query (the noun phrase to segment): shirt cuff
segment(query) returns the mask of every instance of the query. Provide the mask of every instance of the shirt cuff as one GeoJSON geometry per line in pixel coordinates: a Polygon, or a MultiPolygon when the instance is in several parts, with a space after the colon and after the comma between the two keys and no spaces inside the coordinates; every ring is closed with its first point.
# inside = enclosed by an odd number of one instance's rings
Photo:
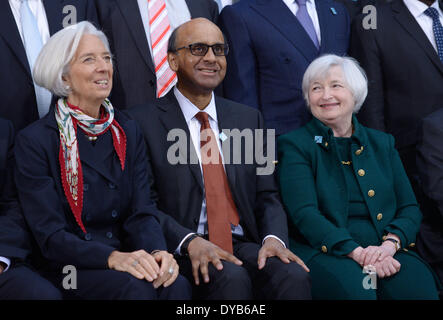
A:
{"type": "Polygon", "coordinates": [[[0,262],[2,262],[6,264],[6,268],[2,271],[5,272],[8,270],[11,263],[11,260],[5,257],[1,257],[0,255],[0,262]]]}
{"type": "Polygon", "coordinates": [[[176,254],[180,255],[181,249],[182,244],[191,236],[197,233],[190,233],[188,234],[187,234],[179,244],[175,251],[173,252],[176,254]]]}
{"type": "Polygon", "coordinates": [[[271,237],[276,239],[277,240],[282,244],[285,249],[286,247],[286,246],[284,242],[279,238],[276,236],[272,235],[268,235],[263,239],[262,244],[263,245],[266,239],[271,237]]]}

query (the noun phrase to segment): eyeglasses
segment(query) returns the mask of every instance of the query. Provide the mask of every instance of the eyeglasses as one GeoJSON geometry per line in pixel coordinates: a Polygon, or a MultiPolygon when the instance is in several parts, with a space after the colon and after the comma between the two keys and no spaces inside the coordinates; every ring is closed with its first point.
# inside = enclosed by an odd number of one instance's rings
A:
{"type": "Polygon", "coordinates": [[[181,47],[176,49],[175,52],[185,48],[189,49],[191,54],[197,56],[205,56],[210,48],[212,48],[212,50],[215,56],[225,56],[229,53],[229,48],[227,44],[215,43],[217,44],[210,45],[202,43],[195,43],[187,46],[181,47]]]}

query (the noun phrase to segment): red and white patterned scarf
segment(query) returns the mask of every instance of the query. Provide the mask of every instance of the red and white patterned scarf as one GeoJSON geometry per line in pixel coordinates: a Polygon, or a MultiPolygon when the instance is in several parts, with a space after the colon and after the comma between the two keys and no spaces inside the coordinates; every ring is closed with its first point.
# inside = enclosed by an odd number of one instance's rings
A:
{"type": "Polygon", "coordinates": [[[85,114],[77,107],[69,104],[64,97],[58,100],[55,110],[55,115],[60,135],[60,144],[59,159],[61,171],[61,178],[64,191],[76,221],[85,234],[86,230],[81,219],[83,200],[83,178],[77,139],[77,125],[89,136],[98,136],[111,129],[114,147],[120,161],[121,167],[124,171],[126,152],[126,136],[124,131],[114,118],[114,110],[109,100],[105,99],[101,106],[99,119],[95,119],[85,114]]]}

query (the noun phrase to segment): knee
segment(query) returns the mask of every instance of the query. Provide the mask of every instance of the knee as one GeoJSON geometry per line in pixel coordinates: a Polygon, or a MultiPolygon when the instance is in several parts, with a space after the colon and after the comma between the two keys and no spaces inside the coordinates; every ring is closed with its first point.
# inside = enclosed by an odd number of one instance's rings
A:
{"type": "Polygon", "coordinates": [[[213,269],[211,281],[216,282],[220,299],[231,299],[235,300],[239,299],[246,300],[252,299],[252,285],[250,277],[246,269],[240,266],[235,265],[231,263],[225,262],[223,264],[223,269],[219,271],[214,268],[213,269]]]}
{"type": "Polygon", "coordinates": [[[115,293],[118,299],[127,300],[157,300],[157,294],[156,290],[151,282],[147,282],[147,281],[143,279],[141,280],[135,277],[128,273],[121,273],[127,278],[122,285],[117,288],[115,293]]]}
{"type": "Polygon", "coordinates": [[[304,270],[301,266],[294,262],[289,264],[286,264],[277,260],[275,266],[279,266],[269,275],[270,277],[269,282],[275,290],[273,294],[275,299],[290,300],[311,300],[311,277],[309,273],[304,270]]]}
{"type": "Polygon", "coordinates": [[[187,279],[180,274],[176,279],[173,284],[166,288],[162,287],[161,291],[160,289],[159,299],[164,300],[190,300],[192,297],[192,289],[191,285],[187,279]]]}

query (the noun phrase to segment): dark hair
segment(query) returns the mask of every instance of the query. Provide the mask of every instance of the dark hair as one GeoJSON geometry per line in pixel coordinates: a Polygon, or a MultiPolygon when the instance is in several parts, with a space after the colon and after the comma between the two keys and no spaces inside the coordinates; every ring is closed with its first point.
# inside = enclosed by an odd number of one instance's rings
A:
{"type": "Polygon", "coordinates": [[[177,32],[180,27],[180,26],[176,28],[172,31],[172,32],[168,40],[168,43],[167,52],[175,52],[176,46],[176,42],[177,32]]]}

